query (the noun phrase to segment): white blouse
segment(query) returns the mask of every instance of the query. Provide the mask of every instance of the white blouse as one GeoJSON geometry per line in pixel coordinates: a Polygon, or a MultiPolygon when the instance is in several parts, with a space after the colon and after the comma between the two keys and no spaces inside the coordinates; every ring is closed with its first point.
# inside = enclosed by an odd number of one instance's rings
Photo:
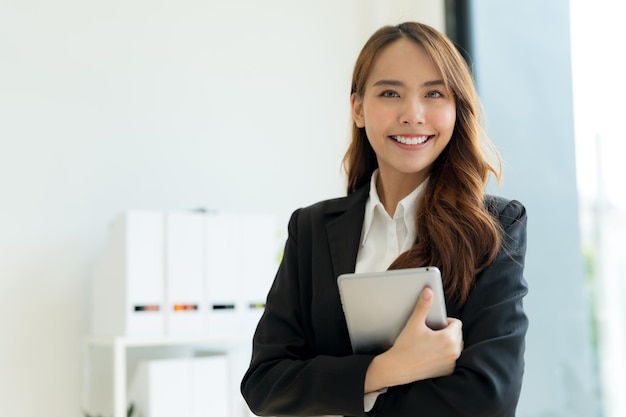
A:
{"type": "Polygon", "coordinates": [[[385,209],[377,193],[376,183],[378,176],[378,169],[372,174],[369,198],[366,205],[361,237],[361,243],[358,251],[355,272],[370,272],[387,270],[393,261],[402,253],[406,251],[414,244],[416,237],[415,223],[418,200],[424,189],[426,181],[422,182],[418,187],[398,203],[392,219],[385,209]]]}

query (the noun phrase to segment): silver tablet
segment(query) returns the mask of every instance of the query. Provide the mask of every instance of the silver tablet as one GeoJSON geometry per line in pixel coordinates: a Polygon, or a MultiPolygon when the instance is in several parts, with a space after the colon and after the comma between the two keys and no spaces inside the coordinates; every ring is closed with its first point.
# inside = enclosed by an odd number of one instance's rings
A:
{"type": "Polygon", "coordinates": [[[439,269],[434,266],[369,273],[352,273],[340,275],[338,279],[338,287],[351,341],[353,352],[357,354],[379,354],[390,348],[413,311],[422,290],[426,287],[430,287],[434,294],[432,306],[427,315],[426,324],[431,328],[437,330],[447,326],[447,317],[444,293],[439,269]]]}

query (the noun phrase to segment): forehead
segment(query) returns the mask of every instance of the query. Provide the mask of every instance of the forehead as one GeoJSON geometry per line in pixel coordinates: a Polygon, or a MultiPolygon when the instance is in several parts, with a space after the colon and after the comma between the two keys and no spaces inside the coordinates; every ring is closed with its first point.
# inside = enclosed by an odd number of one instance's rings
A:
{"type": "Polygon", "coordinates": [[[374,60],[367,84],[371,84],[381,79],[395,79],[412,84],[415,82],[420,84],[425,81],[439,80],[443,78],[441,73],[436,66],[432,59],[423,46],[414,41],[405,38],[401,38],[390,44],[380,51],[374,60]]]}

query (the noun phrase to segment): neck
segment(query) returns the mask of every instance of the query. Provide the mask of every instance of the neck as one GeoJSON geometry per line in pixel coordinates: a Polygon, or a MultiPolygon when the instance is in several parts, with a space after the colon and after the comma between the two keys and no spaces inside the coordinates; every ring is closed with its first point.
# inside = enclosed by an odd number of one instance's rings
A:
{"type": "Polygon", "coordinates": [[[388,214],[393,218],[398,203],[418,187],[426,178],[414,176],[404,175],[393,178],[385,177],[379,170],[379,175],[377,179],[376,185],[379,198],[388,214]]]}

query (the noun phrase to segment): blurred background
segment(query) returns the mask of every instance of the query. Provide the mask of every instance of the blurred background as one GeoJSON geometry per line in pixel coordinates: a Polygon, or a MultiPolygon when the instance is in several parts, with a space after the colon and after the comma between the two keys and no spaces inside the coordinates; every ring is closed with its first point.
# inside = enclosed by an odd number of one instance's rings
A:
{"type": "Polygon", "coordinates": [[[504,158],[504,183],[489,191],[522,201],[529,214],[526,276],[531,290],[525,304],[531,321],[527,340],[526,373],[518,413],[520,417],[626,416],[626,294],[624,162],[623,98],[626,94],[625,63],[619,52],[626,37],[624,2],[607,0],[450,1],[438,0],[319,0],[313,1],[257,0],[132,0],[86,1],[0,0],[0,330],[0,415],[64,417],[81,415],[84,340],[89,334],[89,286],[94,263],[105,241],[109,222],[124,209],[209,209],[271,214],[277,218],[284,239],[288,215],[298,207],[345,193],[340,162],[349,140],[349,95],[352,66],[363,43],[379,26],[418,19],[448,33],[468,54],[487,117],[486,129],[504,158]]]}

